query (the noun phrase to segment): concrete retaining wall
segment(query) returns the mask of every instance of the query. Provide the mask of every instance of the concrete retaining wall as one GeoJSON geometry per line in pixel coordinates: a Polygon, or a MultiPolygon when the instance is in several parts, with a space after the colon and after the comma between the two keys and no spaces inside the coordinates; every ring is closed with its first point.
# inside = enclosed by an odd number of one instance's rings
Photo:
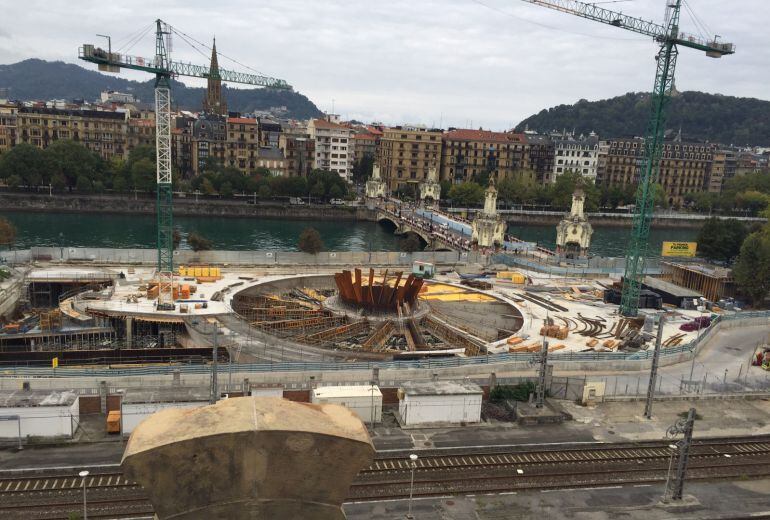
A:
{"type": "MultiPolygon", "coordinates": [[[[175,265],[203,264],[212,265],[285,266],[318,266],[409,265],[416,260],[448,265],[471,263],[485,263],[487,257],[477,252],[417,252],[413,253],[399,252],[322,252],[315,255],[299,252],[269,251],[208,251],[196,252],[189,250],[178,250],[173,253],[175,265]]],[[[20,257],[36,259],[42,261],[132,265],[155,265],[157,261],[157,251],[153,249],[70,248],[66,247],[34,247],[28,252],[20,251],[20,257]]]]}

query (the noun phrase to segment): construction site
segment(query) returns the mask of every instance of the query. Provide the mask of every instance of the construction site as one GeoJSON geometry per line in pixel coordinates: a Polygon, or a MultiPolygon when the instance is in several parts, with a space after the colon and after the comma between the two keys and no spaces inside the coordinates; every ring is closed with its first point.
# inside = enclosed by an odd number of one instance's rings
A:
{"type": "Polygon", "coordinates": [[[7,322],[0,333],[0,362],[6,365],[49,365],[66,366],[89,364],[211,363],[215,344],[218,359],[239,362],[318,360],[357,361],[490,356],[535,353],[546,347],[550,353],[642,353],[654,347],[654,329],[661,316],[666,316],[661,348],[683,347],[699,336],[718,315],[737,312],[725,301],[720,305],[662,279],[647,277],[645,286],[655,287],[636,318],[623,317],[612,300],[619,282],[604,278],[555,277],[532,271],[511,271],[502,266],[445,265],[415,262],[410,273],[405,266],[340,269],[305,266],[286,274],[286,268],[179,266],[165,296],[170,303],[163,306],[156,271],[148,266],[89,267],[49,266],[38,264],[28,272],[16,319],[7,322]],[[428,265],[430,277],[419,272],[428,265]]]}

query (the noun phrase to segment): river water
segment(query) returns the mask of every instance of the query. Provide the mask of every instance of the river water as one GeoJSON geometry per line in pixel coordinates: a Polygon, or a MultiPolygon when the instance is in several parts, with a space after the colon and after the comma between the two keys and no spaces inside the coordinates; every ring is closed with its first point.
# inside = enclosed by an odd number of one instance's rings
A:
{"type": "MultiPolygon", "coordinates": [[[[295,251],[299,235],[308,225],[316,228],[322,236],[326,251],[398,251],[398,240],[387,227],[372,222],[291,220],[210,217],[177,217],[173,223],[185,237],[188,232],[196,232],[211,240],[215,249],[228,250],[272,250],[295,251]]],[[[96,247],[115,248],[151,248],[155,246],[156,223],[154,216],[143,215],[51,213],[0,212],[0,216],[8,218],[17,228],[16,248],[23,249],[35,246],[96,247]]],[[[592,254],[603,256],[622,256],[629,234],[628,228],[606,227],[595,227],[591,249],[592,254]]],[[[536,242],[548,248],[555,247],[555,226],[510,226],[509,232],[523,240],[536,242]]],[[[688,229],[652,229],[650,240],[650,255],[659,254],[662,240],[684,241],[694,240],[698,230],[688,229]]],[[[179,248],[188,248],[184,240],[179,248]]]]}

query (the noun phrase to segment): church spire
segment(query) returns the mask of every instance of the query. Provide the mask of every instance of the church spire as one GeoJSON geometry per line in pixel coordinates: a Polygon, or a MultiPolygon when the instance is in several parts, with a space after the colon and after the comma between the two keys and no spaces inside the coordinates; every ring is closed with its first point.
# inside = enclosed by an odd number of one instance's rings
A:
{"type": "Polygon", "coordinates": [[[222,97],[221,86],[221,79],[219,71],[216,47],[216,40],[214,39],[212,48],[212,52],[208,78],[206,96],[203,103],[203,111],[208,114],[227,116],[227,106],[222,97]]]}

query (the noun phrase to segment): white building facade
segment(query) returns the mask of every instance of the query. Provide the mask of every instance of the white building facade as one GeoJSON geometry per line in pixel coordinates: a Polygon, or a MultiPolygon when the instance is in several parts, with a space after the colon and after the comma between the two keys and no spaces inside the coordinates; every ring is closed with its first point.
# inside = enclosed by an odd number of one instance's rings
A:
{"type": "Polygon", "coordinates": [[[352,411],[365,423],[380,423],[382,416],[382,394],[377,385],[357,385],[353,386],[332,386],[318,387],[312,390],[311,399],[312,404],[336,404],[344,406],[352,411]]]}
{"type": "Polygon", "coordinates": [[[79,398],[74,392],[64,391],[44,391],[36,390],[30,391],[20,390],[0,393],[0,438],[4,439],[21,437],[23,439],[29,437],[72,437],[77,429],[79,422],[79,398]]]}
{"type": "Polygon", "coordinates": [[[314,168],[323,169],[335,172],[347,181],[351,182],[354,159],[353,129],[335,122],[334,118],[330,117],[326,119],[313,119],[309,121],[307,129],[310,136],[315,142],[315,153],[314,168]]]}
{"type": "Polygon", "coordinates": [[[597,172],[597,168],[599,156],[599,138],[593,133],[586,137],[582,136],[577,138],[570,136],[559,139],[554,139],[554,161],[552,178],[554,183],[557,177],[565,173],[572,172],[580,173],[585,178],[595,182],[597,172]]]}

